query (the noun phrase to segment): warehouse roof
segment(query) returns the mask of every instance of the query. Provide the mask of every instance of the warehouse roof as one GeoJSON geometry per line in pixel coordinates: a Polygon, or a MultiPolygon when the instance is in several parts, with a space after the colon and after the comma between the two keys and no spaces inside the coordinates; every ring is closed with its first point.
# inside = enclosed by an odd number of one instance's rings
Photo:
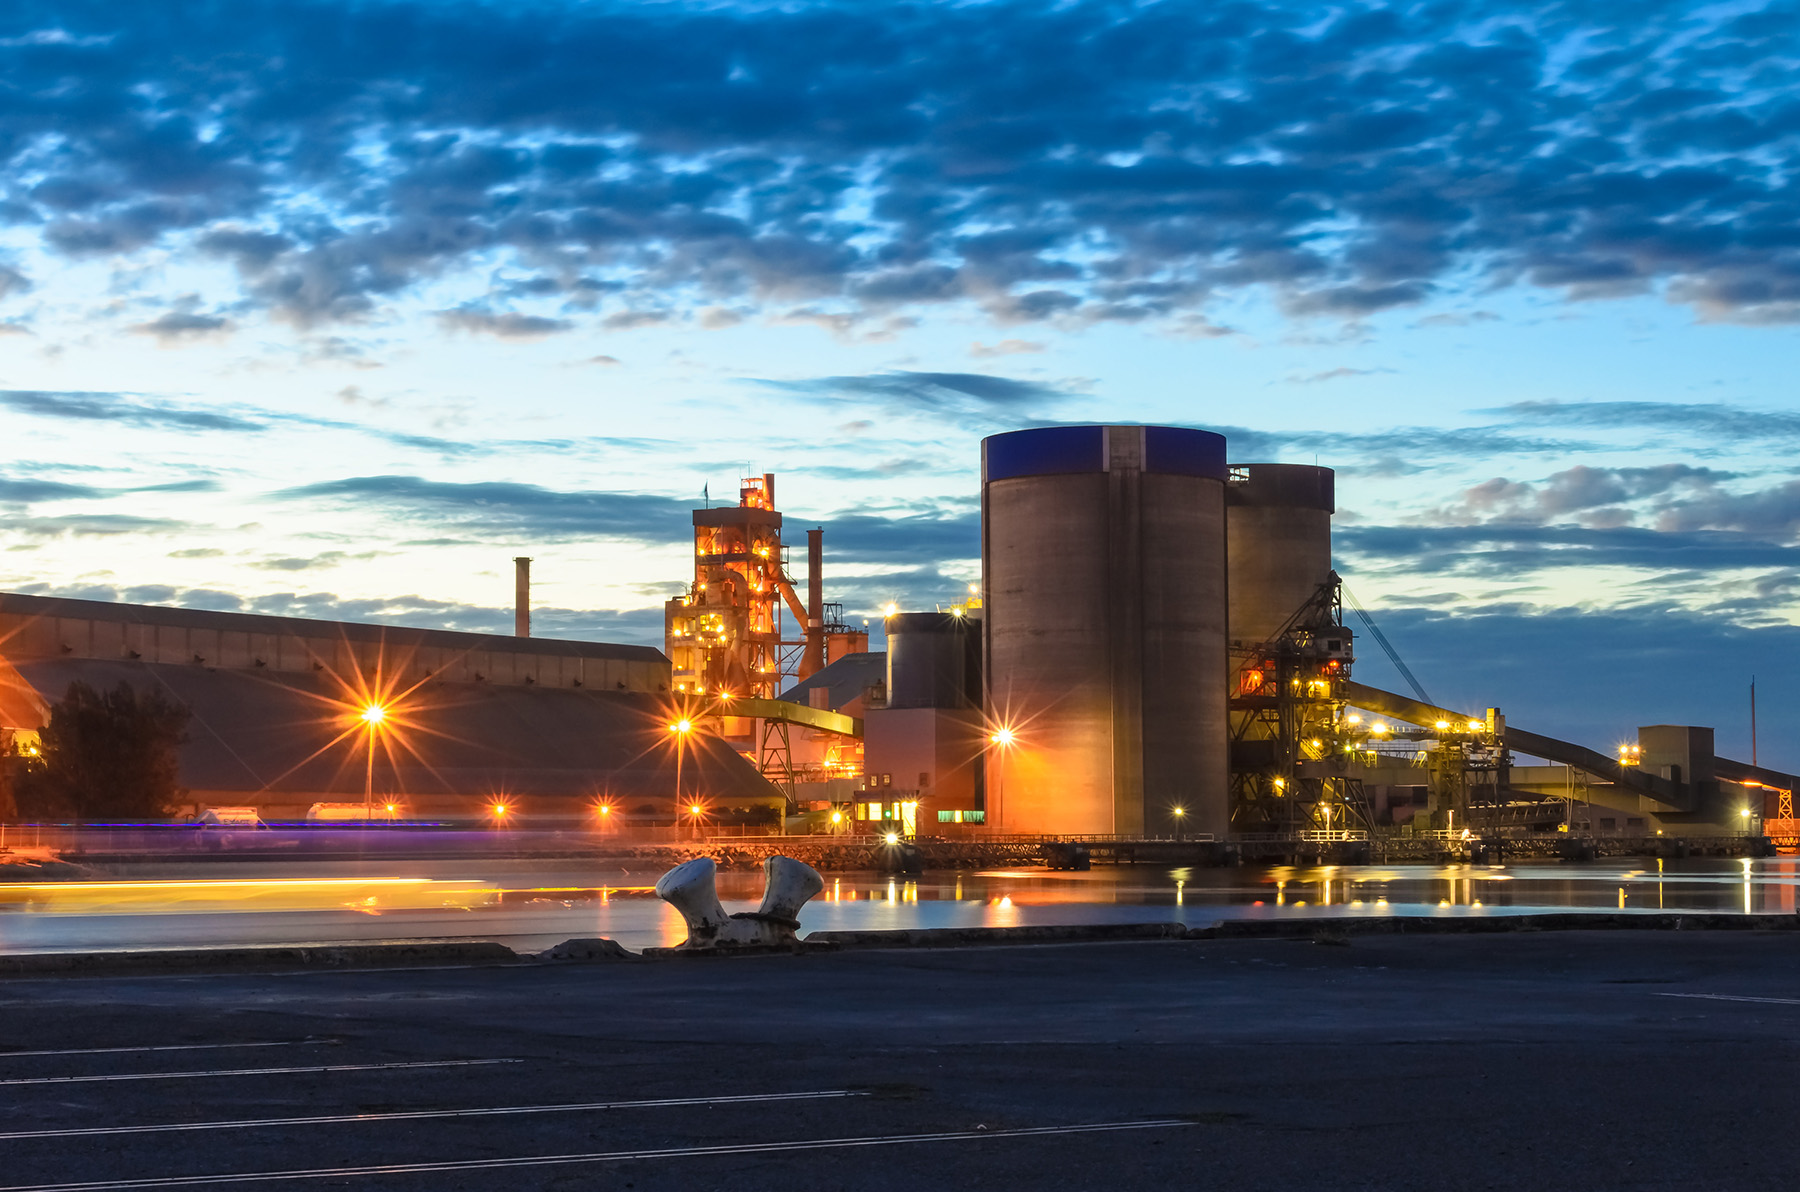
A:
{"type": "MultiPolygon", "coordinates": [[[[375,790],[413,796],[561,796],[667,800],[675,790],[675,754],[663,701],[643,693],[431,681],[390,703],[375,765],[375,790]]],[[[217,670],[201,666],[66,658],[15,664],[15,672],[43,701],[56,701],[75,680],[103,690],[128,682],[138,691],[160,691],[191,710],[192,718],[181,754],[181,783],[194,791],[243,793],[253,803],[257,794],[363,798],[366,758],[361,700],[327,675],[217,670]]],[[[687,739],[682,789],[721,799],[774,799],[779,793],[739,754],[719,738],[697,733],[687,739]]]]}

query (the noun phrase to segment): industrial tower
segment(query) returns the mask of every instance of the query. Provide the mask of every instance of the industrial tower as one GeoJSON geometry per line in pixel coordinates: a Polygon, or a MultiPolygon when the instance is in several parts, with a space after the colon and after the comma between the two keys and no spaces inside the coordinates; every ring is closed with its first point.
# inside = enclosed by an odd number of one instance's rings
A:
{"type": "Polygon", "coordinates": [[[787,573],[781,514],[774,506],[774,473],[742,479],[738,506],[694,509],[694,578],[688,591],[665,605],[665,650],[671,660],[674,691],[695,696],[775,698],[780,692],[784,672],[804,678],[823,655],[823,623],[818,613],[809,614],[787,573]],[[785,602],[806,636],[800,641],[783,641],[780,605],[785,602]]]}

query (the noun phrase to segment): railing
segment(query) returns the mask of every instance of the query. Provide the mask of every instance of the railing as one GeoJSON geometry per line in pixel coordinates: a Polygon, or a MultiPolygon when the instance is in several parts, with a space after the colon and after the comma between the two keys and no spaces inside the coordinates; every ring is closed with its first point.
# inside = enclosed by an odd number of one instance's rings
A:
{"type": "Polygon", "coordinates": [[[1084,843],[1088,844],[1135,843],[1213,843],[1218,838],[1212,833],[1195,832],[1176,835],[1084,834],[994,834],[976,833],[967,837],[945,838],[961,840],[965,839],[995,843],[1084,843]]]}
{"type": "Polygon", "coordinates": [[[1233,835],[1232,840],[1241,843],[1318,843],[1361,842],[1370,840],[1369,831],[1361,829],[1303,829],[1292,832],[1242,833],[1233,835]]]}

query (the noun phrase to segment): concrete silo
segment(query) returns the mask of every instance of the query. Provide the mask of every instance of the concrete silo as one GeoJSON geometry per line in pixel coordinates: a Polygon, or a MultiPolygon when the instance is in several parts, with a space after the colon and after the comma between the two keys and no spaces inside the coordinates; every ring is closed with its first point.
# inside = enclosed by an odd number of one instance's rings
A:
{"type": "Polygon", "coordinates": [[[1285,464],[1232,465],[1227,490],[1227,532],[1229,567],[1229,635],[1234,649],[1253,647],[1271,638],[1327,582],[1332,568],[1331,521],[1334,510],[1334,472],[1331,468],[1285,464]]]}
{"type": "Polygon", "coordinates": [[[1218,434],[1185,428],[1098,425],[1042,428],[996,435],[983,441],[982,531],[986,707],[992,730],[1003,738],[989,749],[986,788],[989,826],[1005,832],[1161,834],[1179,831],[1224,834],[1228,822],[1225,486],[1225,440],[1218,434]]]}

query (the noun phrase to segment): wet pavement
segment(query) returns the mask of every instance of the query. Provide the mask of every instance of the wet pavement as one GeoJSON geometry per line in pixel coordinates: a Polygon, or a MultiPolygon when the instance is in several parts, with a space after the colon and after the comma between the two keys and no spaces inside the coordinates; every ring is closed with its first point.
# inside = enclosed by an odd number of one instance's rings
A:
{"type": "Polygon", "coordinates": [[[999,1188],[1772,1188],[1790,1185],[1799,1158],[1793,1080],[1800,1054],[1800,933],[1574,932],[1475,937],[1360,937],[1349,943],[1207,941],[833,954],[591,965],[187,977],[12,979],[0,983],[7,1050],[0,1053],[0,1187],[73,1189],[250,1184],[396,1189],[999,1188]]]}

